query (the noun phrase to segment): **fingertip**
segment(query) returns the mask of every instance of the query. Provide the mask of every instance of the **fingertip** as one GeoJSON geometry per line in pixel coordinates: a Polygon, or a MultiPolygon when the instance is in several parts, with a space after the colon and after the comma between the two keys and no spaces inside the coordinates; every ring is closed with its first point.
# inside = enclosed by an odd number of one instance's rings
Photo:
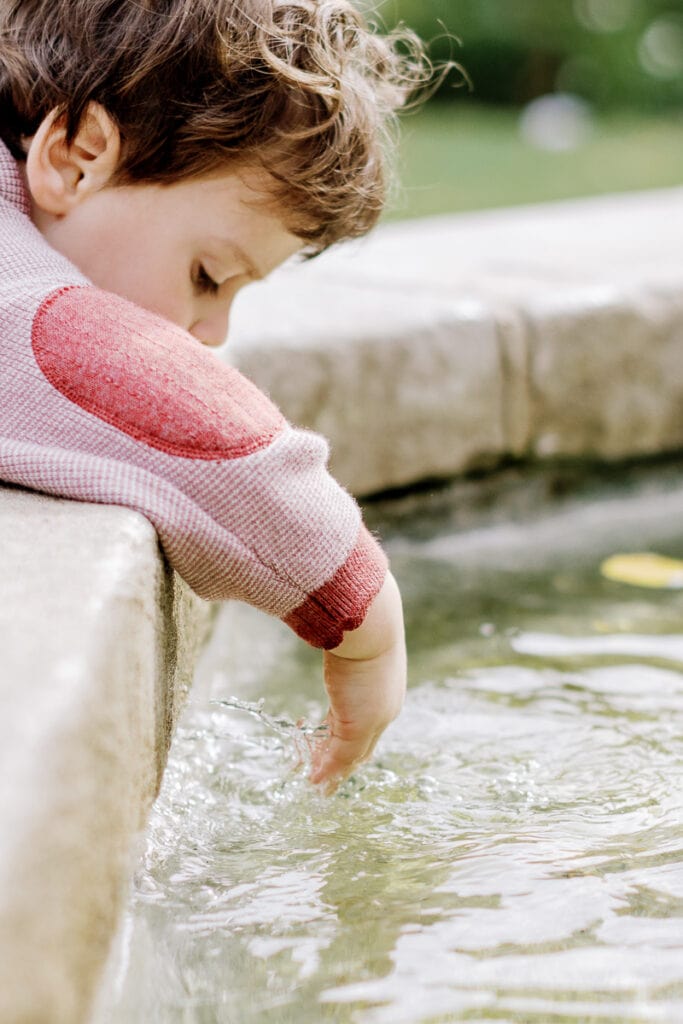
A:
{"type": "Polygon", "coordinates": [[[330,765],[323,764],[309,774],[309,782],[313,785],[320,788],[324,795],[328,796],[333,794],[337,789],[346,776],[338,771],[333,771],[330,765]]]}
{"type": "Polygon", "coordinates": [[[314,785],[318,785],[323,782],[326,776],[326,772],[324,763],[313,768],[309,773],[308,780],[314,785]]]}

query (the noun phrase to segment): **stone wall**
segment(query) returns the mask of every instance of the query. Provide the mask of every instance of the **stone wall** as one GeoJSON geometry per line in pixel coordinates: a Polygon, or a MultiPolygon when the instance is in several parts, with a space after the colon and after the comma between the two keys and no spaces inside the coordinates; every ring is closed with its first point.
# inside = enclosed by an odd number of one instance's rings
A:
{"type": "Polygon", "coordinates": [[[331,470],[356,493],[365,494],[435,476],[451,476],[472,468],[493,466],[508,456],[536,457],[589,456],[618,460],[683,447],[683,188],[441,218],[387,226],[365,241],[337,249],[304,266],[282,270],[268,282],[248,288],[236,309],[227,355],[273,397],[293,421],[325,433],[332,442],[331,470]]]}
{"type": "Polygon", "coordinates": [[[162,562],[154,529],[142,516],[129,510],[64,501],[0,486],[0,534],[2,538],[2,574],[0,586],[1,691],[0,746],[0,1019],[5,1024],[76,1024],[85,1020],[125,895],[135,844],[159,785],[177,710],[190,683],[195,657],[207,631],[209,611],[162,562]]]}

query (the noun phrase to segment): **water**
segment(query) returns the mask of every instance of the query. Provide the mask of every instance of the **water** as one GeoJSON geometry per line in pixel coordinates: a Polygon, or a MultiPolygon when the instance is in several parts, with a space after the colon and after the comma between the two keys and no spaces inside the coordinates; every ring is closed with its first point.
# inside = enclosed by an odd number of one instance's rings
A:
{"type": "Polygon", "coordinates": [[[175,740],[163,789],[150,823],[128,911],[103,996],[97,1024],[321,1024],[434,1024],[456,1021],[538,1024],[683,1021],[683,592],[645,591],[602,579],[599,560],[614,551],[650,549],[683,556],[683,489],[663,472],[656,486],[646,480],[596,499],[579,494],[544,502],[528,481],[477,511],[475,529],[455,530],[453,494],[379,508],[372,515],[387,538],[405,598],[412,674],[405,712],[384,737],[374,760],[329,799],[317,794],[304,779],[312,730],[323,713],[318,656],[298,643],[282,626],[242,606],[226,606],[175,740]]]}

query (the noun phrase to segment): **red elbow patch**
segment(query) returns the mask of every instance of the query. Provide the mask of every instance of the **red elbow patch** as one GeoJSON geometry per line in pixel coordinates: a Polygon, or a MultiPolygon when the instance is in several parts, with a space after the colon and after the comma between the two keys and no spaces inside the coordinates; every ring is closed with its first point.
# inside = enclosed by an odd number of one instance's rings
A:
{"type": "Polygon", "coordinates": [[[281,412],[254,385],[234,369],[223,364],[182,329],[120,297],[89,286],[64,288],[47,297],[38,310],[33,323],[32,346],[38,366],[54,388],[75,404],[133,438],[174,456],[208,460],[239,458],[265,448],[286,424],[281,412]]]}
{"type": "Polygon", "coordinates": [[[385,579],[387,568],[387,557],[364,525],[362,526],[355,546],[350,555],[330,580],[310,595],[306,601],[286,617],[283,621],[312,646],[328,649],[333,649],[342,643],[344,632],[356,629],[362,624],[370,605],[379,592],[385,579]]]}

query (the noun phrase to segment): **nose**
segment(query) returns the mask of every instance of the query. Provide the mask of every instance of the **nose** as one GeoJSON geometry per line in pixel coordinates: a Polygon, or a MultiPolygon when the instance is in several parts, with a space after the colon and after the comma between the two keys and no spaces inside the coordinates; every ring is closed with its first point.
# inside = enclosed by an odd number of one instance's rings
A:
{"type": "Polygon", "coordinates": [[[218,347],[224,344],[228,333],[230,308],[228,307],[202,318],[193,323],[190,329],[190,333],[203,344],[212,347],[218,347]]]}

